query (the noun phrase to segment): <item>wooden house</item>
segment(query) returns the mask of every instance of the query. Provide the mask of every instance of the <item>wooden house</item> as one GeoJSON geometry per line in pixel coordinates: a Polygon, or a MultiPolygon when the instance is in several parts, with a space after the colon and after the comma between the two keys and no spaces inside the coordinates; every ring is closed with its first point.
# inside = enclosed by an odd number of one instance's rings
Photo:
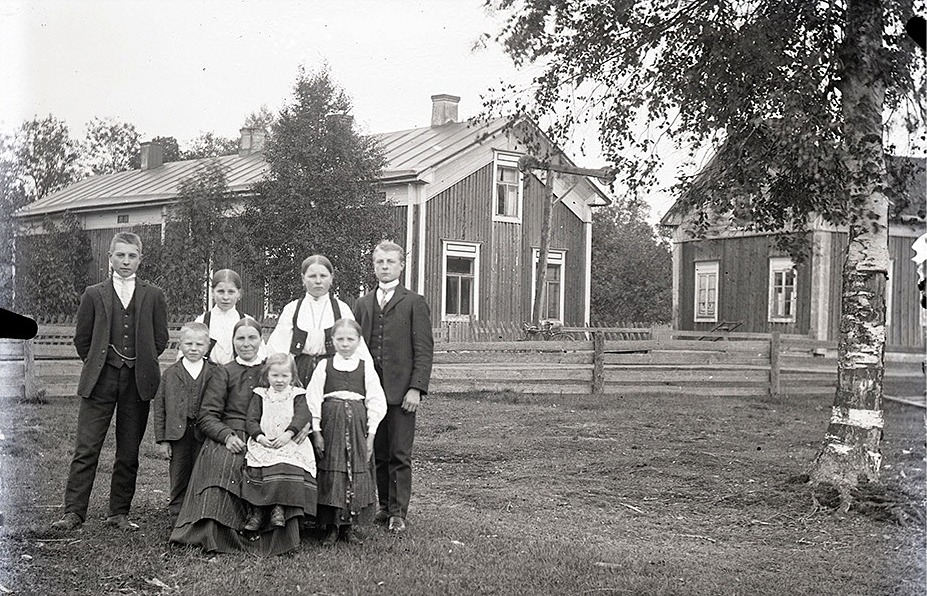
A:
{"type": "MultiPolygon", "coordinates": [[[[818,218],[812,223],[810,231],[812,246],[810,257],[802,263],[796,263],[776,245],[776,234],[745,232],[731,225],[730,218],[720,217],[704,238],[694,238],[686,226],[692,214],[684,212],[677,201],[662,219],[661,224],[673,229],[673,326],[680,330],[732,329],[745,332],[778,332],[806,335],[818,340],[837,341],[839,333],[842,271],[848,240],[847,229],[827,224],[818,218]]],[[[920,307],[912,243],[925,232],[925,171],[923,158],[903,158],[888,156],[888,168],[898,168],[906,160],[914,176],[905,186],[910,200],[903,209],[892,209],[889,230],[890,270],[887,287],[886,342],[889,350],[923,350],[925,339],[925,310],[920,307]]]]}
{"type": "MultiPolygon", "coordinates": [[[[428,298],[434,322],[473,321],[523,322],[530,319],[541,233],[544,184],[537,173],[518,171],[517,161],[528,152],[529,142],[547,143],[534,125],[523,122],[511,128],[503,118],[478,124],[457,121],[459,97],[448,95],[433,95],[431,126],[375,135],[384,151],[387,164],[380,181],[401,236],[397,239],[407,250],[404,284],[428,298]]],[[[180,182],[202,167],[203,160],[161,163],[159,146],[148,143],[142,145],[142,169],[84,179],[21,209],[16,215],[23,235],[40,232],[42,217],[75,213],[92,239],[94,260],[93,282],[106,276],[108,242],[115,232],[128,228],[153,241],[162,237],[167,208],[176,199],[180,182]]],[[[585,177],[557,174],[547,281],[548,299],[542,315],[574,326],[589,322],[591,274],[592,208],[608,204],[608,199],[597,185],[585,177]]],[[[240,154],[217,158],[226,175],[231,192],[245,193],[268,172],[261,150],[264,142],[263,131],[243,128],[240,154]]],[[[247,312],[267,314],[260,294],[246,289],[242,306],[247,312]]],[[[568,164],[570,159],[553,149],[568,164]]]]}

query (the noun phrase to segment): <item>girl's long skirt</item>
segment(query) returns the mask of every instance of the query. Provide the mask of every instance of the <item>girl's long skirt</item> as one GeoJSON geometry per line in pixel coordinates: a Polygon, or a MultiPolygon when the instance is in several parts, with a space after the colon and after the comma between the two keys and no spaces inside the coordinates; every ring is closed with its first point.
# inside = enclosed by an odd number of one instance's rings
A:
{"type": "MultiPolygon", "coordinates": [[[[299,528],[302,517],[308,513],[302,507],[284,506],[286,522],[284,527],[263,527],[257,540],[250,540],[239,532],[245,523],[249,513],[249,506],[241,497],[245,453],[233,454],[224,445],[207,438],[194,467],[184,502],[169,541],[197,546],[208,552],[229,552],[242,551],[263,555],[278,555],[294,549],[300,544],[299,528]]],[[[239,438],[246,440],[245,431],[235,431],[239,438]]]]}
{"type": "Polygon", "coordinates": [[[318,462],[318,506],[317,520],[318,524],[351,524],[353,518],[376,501],[376,486],[372,460],[366,457],[366,409],[363,401],[327,397],[323,401],[321,415],[321,429],[325,444],[324,456],[318,462]]]}

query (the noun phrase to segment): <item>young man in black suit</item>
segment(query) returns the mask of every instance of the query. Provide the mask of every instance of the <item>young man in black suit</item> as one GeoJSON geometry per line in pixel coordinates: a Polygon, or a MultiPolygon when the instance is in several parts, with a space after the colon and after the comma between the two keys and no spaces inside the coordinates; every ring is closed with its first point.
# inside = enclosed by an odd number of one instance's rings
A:
{"type": "Polygon", "coordinates": [[[355,306],[355,318],[361,325],[363,337],[370,351],[387,398],[387,413],[376,433],[374,447],[378,493],[377,522],[387,522],[390,532],[401,533],[406,529],[405,521],[411,494],[412,470],[411,466],[416,414],[422,394],[427,393],[432,368],[433,344],[430,311],[424,297],[405,288],[398,281],[404,267],[404,250],[393,242],[382,242],[373,250],[373,265],[380,286],[358,300],[355,306]]]}
{"type": "Polygon", "coordinates": [[[168,336],[166,300],[161,288],[135,278],[142,252],[142,242],[136,234],[122,231],[112,238],[109,253],[112,278],[85,289],[77,314],[74,343],[83,365],[77,391],[80,400],[75,451],[70,467],[65,494],[65,514],[51,526],[60,530],[75,530],[85,521],[91,492],[100,455],[112,417],[116,415],[116,451],[111,483],[107,524],[128,531],[139,529],[127,517],[135,491],[139,457],[139,449],[147,424],[150,400],[154,397],[160,382],[159,356],[167,346],[168,336]]]}

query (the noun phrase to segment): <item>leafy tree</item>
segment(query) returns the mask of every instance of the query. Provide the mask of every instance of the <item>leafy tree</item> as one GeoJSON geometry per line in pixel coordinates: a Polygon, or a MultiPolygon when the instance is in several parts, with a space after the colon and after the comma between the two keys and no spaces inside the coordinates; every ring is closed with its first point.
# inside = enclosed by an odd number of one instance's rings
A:
{"type": "Polygon", "coordinates": [[[265,257],[261,272],[272,308],[277,309],[301,292],[300,263],[307,256],[317,252],[329,257],[336,269],[333,289],[348,297],[355,296],[369,277],[371,248],[377,241],[392,235],[393,231],[384,227],[388,211],[376,189],[377,180],[384,163],[383,155],[371,138],[360,135],[352,124],[350,99],[335,83],[327,70],[309,74],[300,69],[290,104],[283,109],[273,127],[265,153],[269,168],[268,179],[254,186],[254,194],[246,203],[246,219],[249,223],[251,242],[265,257]]]}
{"type": "Polygon", "coordinates": [[[64,122],[50,115],[44,119],[35,118],[22,124],[17,134],[14,152],[19,168],[19,174],[23,177],[30,200],[37,200],[49,193],[65,186],[79,177],[77,164],[79,156],[79,144],[70,138],[68,127],[64,122]]]}
{"type": "Polygon", "coordinates": [[[591,306],[593,323],[613,324],[621,322],[665,322],[670,320],[672,311],[672,262],[670,250],[665,240],[654,234],[654,230],[646,220],[645,205],[618,199],[609,207],[595,210],[593,216],[593,228],[591,306]]]}
{"type": "Polygon", "coordinates": [[[47,216],[42,222],[43,234],[23,235],[18,240],[22,256],[17,261],[17,277],[16,310],[37,317],[46,318],[72,314],[76,311],[81,293],[89,283],[89,268],[92,261],[89,238],[76,217],[67,211],[59,224],[47,216]]]}
{"type": "Polygon", "coordinates": [[[114,173],[139,168],[139,135],[135,128],[132,124],[117,122],[111,119],[94,118],[88,123],[86,137],[82,145],[82,153],[80,161],[89,171],[93,175],[114,173]]]}
{"type": "Polygon", "coordinates": [[[0,135],[0,306],[11,307],[13,300],[13,287],[14,232],[12,214],[19,208],[77,179],[79,174],[77,163],[79,145],[70,138],[66,124],[50,116],[44,119],[36,118],[23,122],[13,135],[0,135]]]}
{"type": "Polygon", "coordinates": [[[912,12],[912,0],[846,0],[842,2],[808,2],[804,0],[619,0],[609,3],[579,0],[487,0],[511,14],[499,38],[516,62],[541,65],[528,98],[509,89],[489,107],[509,106],[535,119],[555,114],[548,134],[561,142],[580,120],[596,121],[605,153],[618,167],[628,188],[645,188],[660,161],[654,140],[665,137],[681,146],[714,145],[718,156],[696,181],[685,179],[683,199],[690,212],[748,216],[754,230],[803,232],[814,213],[832,223],[849,225],[849,245],[844,270],[835,415],[810,473],[814,482],[835,484],[848,508],[852,489],[860,482],[879,479],[887,246],[887,208],[883,154],[883,115],[893,110],[907,111],[909,131],[925,118],[925,81],[917,72],[918,49],[904,32],[903,23],[912,12]],[[640,132],[640,122],[648,122],[650,132],[640,132]]]}
{"type": "Polygon", "coordinates": [[[15,154],[15,140],[13,136],[2,134],[0,138],[0,308],[12,309],[13,293],[13,258],[14,242],[12,214],[29,201],[29,196],[26,191],[24,177],[21,173],[21,169],[15,154]]]}
{"type": "Polygon", "coordinates": [[[270,130],[274,122],[274,114],[270,111],[266,105],[262,105],[260,109],[250,114],[246,119],[243,126],[253,128],[263,128],[265,131],[270,130]]]}
{"type": "Polygon", "coordinates": [[[209,273],[216,265],[217,257],[225,252],[224,247],[241,244],[237,229],[241,221],[236,217],[231,217],[234,206],[223,171],[216,162],[208,162],[203,168],[180,183],[178,200],[170,208],[167,214],[163,246],[158,257],[159,283],[164,290],[169,304],[176,315],[193,315],[204,311],[209,273]]]}
{"type": "MultiPolygon", "coordinates": [[[[179,161],[183,159],[178,142],[174,137],[157,136],[151,139],[151,141],[160,145],[163,151],[163,162],[165,163],[179,161]]],[[[140,165],[140,157],[138,161],[140,165]]]]}
{"type": "Polygon", "coordinates": [[[224,137],[215,134],[211,132],[202,133],[202,134],[193,140],[190,149],[181,152],[181,159],[185,160],[206,158],[233,155],[238,152],[238,140],[224,137]]]}

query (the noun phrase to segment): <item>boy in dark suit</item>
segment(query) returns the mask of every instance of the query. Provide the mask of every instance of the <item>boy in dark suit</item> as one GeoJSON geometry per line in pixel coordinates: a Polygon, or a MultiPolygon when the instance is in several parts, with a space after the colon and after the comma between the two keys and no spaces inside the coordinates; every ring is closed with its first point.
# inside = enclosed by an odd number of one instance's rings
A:
{"type": "Polygon", "coordinates": [[[153,424],[156,442],[162,455],[170,459],[170,498],[168,510],[175,519],[180,512],[194,464],[205,437],[195,424],[204,390],[216,367],[205,358],[211,344],[209,326],[198,321],[184,324],[179,335],[179,350],[183,357],[164,371],[153,405],[153,424]]]}
{"type": "Polygon", "coordinates": [[[387,412],[376,433],[374,447],[378,494],[377,522],[387,522],[392,533],[403,533],[411,492],[412,470],[411,459],[417,409],[422,395],[427,393],[432,368],[433,344],[430,311],[424,297],[405,288],[398,281],[404,267],[404,250],[393,242],[382,242],[373,250],[373,265],[380,286],[359,299],[355,306],[355,317],[361,326],[363,337],[368,346],[387,398],[387,412]]]}
{"type": "Polygon", "coordinates": [[[127,517],[135,491],[139,457],[139,447],[146,428],[150,401],[156,393],[160,379],[159,357],[168,343],[166,299],[160,288],[135,278],[142,252],[141,239],[134,233],[122,232],[115,235],[110,244],[109,258],[113,278],[87,288],[82,296],[77,315],[74,343],[83,365],[77,391],[81,398],[77,424],[76,444],[65,491],[65,514],[51,526],[60,530],[75,530],[85,520],[100,454],[112,417],[116,415],[116,451],[110,489],[109,512],[105,523],[127,531],[139,529],[127,517]]]}

